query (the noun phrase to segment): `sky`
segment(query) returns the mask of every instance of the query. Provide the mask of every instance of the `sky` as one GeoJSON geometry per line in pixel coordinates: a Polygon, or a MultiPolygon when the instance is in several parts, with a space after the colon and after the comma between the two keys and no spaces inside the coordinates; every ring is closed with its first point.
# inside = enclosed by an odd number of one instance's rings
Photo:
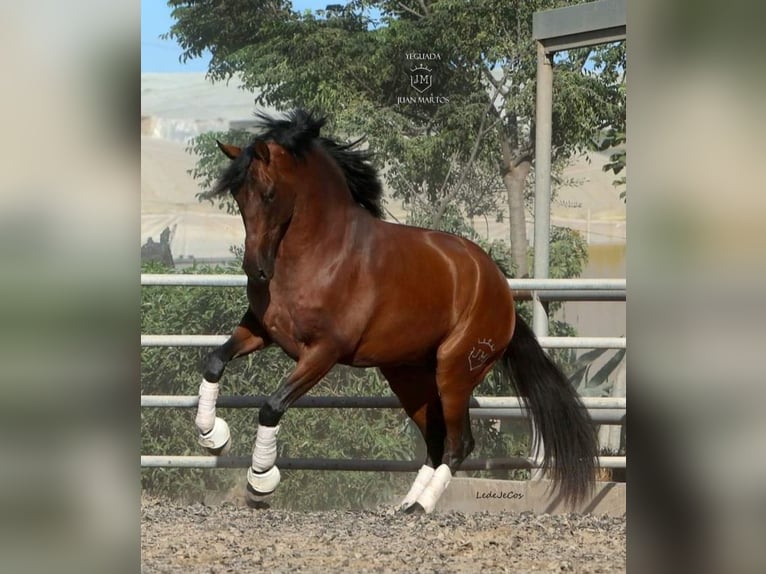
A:
{"type": "MultiPolygon", "coordinates": [[[[206,72],[210,57],[209,53],[200,58],[194,59],[183,64],[178,61],[182,50],[174,40],[162,40],[158,37],[169,30],[173,23],[171,16],[171,9],[164,0],[144,0],[141,4],[141,53],[142,57],[141,68],[142,73],[195,72],[206,72]]],[[[293,0],[293,9],[300,11],[307,9],[324,9],[327,4],[346,4],[341,0],[293,0]]]]}

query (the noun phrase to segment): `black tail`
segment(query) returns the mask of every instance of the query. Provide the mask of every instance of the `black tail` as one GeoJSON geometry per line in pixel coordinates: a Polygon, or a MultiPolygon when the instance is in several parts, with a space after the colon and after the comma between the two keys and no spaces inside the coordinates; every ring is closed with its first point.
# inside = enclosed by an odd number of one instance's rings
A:
{"type": "Polygon", "coordinates": [[[530,412],[543,443],[544,453],[543,470],[551,469],[554,482],[565,499],[573,504],[582,501],[591,492],[595,479],[598,449],[597,436],[591,420],[573,387],[566,377],[542,349],[530,327],[517,315],[514,335],[503,356],[502,363],[509,375],[514,386],[530,412]]]}

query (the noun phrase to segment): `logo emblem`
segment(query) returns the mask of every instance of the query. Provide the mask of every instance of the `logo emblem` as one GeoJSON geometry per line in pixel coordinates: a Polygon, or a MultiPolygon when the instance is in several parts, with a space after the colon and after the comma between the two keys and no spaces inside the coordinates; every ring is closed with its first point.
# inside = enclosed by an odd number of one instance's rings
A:
{"type": "Polygon", "coordinates": [[[473,371],[484,365],[491,355],[496,350],[492,339],[483,339],[478,341],[477,345],[473,347],[469,353],[468,357],[469,371],[473,371]]]}
{"type": "Polygon", "coordinates": [[[421,63],[411,68],[410,80],[411,86],[414,89],[419,93],[423,93],[432,87],[432,77],[431,72],[433,71],[421,63]]]}

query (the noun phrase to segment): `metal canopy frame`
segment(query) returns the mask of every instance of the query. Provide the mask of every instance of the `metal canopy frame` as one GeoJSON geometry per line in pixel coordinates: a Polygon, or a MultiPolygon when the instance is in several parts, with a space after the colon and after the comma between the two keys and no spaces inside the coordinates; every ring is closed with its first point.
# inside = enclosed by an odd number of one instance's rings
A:
{"type": "MultiPolygon", "coordinates": [[[[593,2],[534,13],[532,31],[537,50],[537,64],[535,182],[534,261],[534,278],[549,278],[552,133],[553,76],[553,55],[558,51],[626,40],[626,0],[600,0],[593,2]]],[[[533,329],[538,337],[548,336],[548,316],[541,300],[535,296],[534,306],[533,329]]]]}
{"type": "MultiPolygon", "coordinates": [[[[552,139],[553,67],[553,55],[558,51],[624,40],[626,36],[626,0],[602,0],[593,2],[540,12],[533,13],[533,32],[537,53],[537,81],[536,104],[534,257],[534,278],[549,278],[552,139]]],[[[548,316],[543,301],[533,293],[533,329],[537,337],[542,339],[548,337],[548,316]]],[[[536,426],[532,424],[532,452],[536,453],[536,463],[541,461],[545,448],[536,426]]],[[[544,477],[540,470],[533,470],[530,477],[535,481],[544,477]]]]}
{"type": "Polygon", "coordinates": [[[548,53],[581,47],[624,40],[626,35],[626,0],[602,0],[593,2],[540,12],[533,13],[533,38],[544,45],[548,53]]]}

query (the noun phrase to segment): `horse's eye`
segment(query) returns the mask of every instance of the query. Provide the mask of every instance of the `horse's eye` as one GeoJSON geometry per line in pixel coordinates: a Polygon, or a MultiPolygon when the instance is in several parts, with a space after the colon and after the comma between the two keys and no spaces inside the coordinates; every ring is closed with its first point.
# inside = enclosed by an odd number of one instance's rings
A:
{"type": "Polygon", "coordinates": [[[270,203],[273,201],[275,194],[274,185],[270,185],[264,189],[262,193],[262,198],[265,203],[270,203]]]}

